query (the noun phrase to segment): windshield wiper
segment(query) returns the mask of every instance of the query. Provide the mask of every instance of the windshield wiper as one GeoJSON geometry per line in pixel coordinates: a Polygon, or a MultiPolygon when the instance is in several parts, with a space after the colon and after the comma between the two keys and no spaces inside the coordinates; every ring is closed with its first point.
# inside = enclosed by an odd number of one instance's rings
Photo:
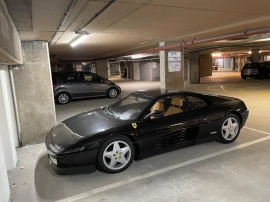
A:
{"type": "Polygon", "coordinates": [[[115,117],[115,118],[119,118],[119,117],[110,107],[109,105],[107,108],[106,106],[106,110],[105,113],[108,114],[109,114],[115,117]]]}

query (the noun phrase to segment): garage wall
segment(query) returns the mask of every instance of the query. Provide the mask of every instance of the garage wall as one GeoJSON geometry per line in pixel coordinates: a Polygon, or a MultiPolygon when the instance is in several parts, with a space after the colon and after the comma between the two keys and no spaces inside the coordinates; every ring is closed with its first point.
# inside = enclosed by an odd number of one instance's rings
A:
{"type": "Polygon", "coordinates": [[[5,161],[4,153],[3,144],[1,137],[2,135],[0,131],[0,201],[3,202],[8,202],[9,200],[10,192],[8,179],[6,166],[5,161]]]}
{"type": "Polygon", "coordinates": [[[139,65],[140,80],[145,81],[159,81],[160,79],[160,64],[157,62],[140,62],[139,65]]]}

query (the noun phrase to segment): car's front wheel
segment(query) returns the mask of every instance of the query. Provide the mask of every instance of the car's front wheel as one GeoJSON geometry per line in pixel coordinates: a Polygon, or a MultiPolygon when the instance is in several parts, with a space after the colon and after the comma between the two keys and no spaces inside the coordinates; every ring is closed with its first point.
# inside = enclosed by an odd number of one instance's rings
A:
{"type": "Polygon", "coordinates": [[[219,142],[224,143],[230,143],[236,140],[239,134],[240,130],[240,123],[239,119],[236,115],[232,114],[229,114],[225,116],[222,121],[221,130],[219,134],[218,135],[219,142]]]}
{"type": "Polygon", "coordinates": [[[135,152],[135,150],[133,144],[129,138],[125,136],[121,135],[116,135],[118,136],[113,136],[104,142],[101,146],[98,153],[97,162],[98,167],[101,171],[109,173],[117,173],[122,171],[128,168],[131,164],[134,158],[135,152]]]}
{"type": "Polygon", "coordinates": [[[57,93],[56,99],[57,103],[61,104],[65,104],[69,103],[70,99],[70,95],[68,93],[62,92],[58,94],[57,93]]]}
{"type": "Polygon", "coordinates": [[[118,95],[118,90],[115,88],[110,88],[107,93],[108,97],[112,98],[116,98],[118,95]]]}

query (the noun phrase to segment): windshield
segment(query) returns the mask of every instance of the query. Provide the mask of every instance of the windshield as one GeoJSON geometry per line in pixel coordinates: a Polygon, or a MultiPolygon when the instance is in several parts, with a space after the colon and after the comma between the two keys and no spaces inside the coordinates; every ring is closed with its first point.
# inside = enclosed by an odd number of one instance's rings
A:
{"type": "Polygon", "coordinates": [[[105,113],[113,116],[122,120],[136,120],[141,113],[149,104],[151,100],[149,98],[141,97],[137,96],[139,95],[130,95],[126,97],[125,97],[122,99],[113,104],[106,108],[104,110],[105,113]]]}

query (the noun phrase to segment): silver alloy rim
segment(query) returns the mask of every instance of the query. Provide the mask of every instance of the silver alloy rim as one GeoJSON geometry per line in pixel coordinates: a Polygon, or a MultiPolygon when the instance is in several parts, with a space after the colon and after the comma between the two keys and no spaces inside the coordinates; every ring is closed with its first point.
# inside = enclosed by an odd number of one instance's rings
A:
{"type": "Polygon", "coordinates": [[[118,170],[122,168],[127,165],[130,160],[131,156],[131,151],[130,147],[126,142],[120,141],[114,141],[107,146],[103,153],[103,161],[106,167],[112,170],[118,170]]]}
{"type": "Polygon", "coordinates": [[[239,127],[238,122],[235,118],[231,117],[229,118],[227,118],[224,122],[222,126],[222,136],[223,136],[225,140],[232,140],[238,133],[239,127]]]}
{"type": "Polygon", "coordinates": [[[58,97],[58,101],[61,103],[67,103],[69,99],[69,96],[66,94],[60,94],[58,97]]]}
{"type": "Polygon", "coordinates": [[[116,97],[117,96],[117,92],[116,89],[111,89],[109,92],[110,97],[116,97]]]}

